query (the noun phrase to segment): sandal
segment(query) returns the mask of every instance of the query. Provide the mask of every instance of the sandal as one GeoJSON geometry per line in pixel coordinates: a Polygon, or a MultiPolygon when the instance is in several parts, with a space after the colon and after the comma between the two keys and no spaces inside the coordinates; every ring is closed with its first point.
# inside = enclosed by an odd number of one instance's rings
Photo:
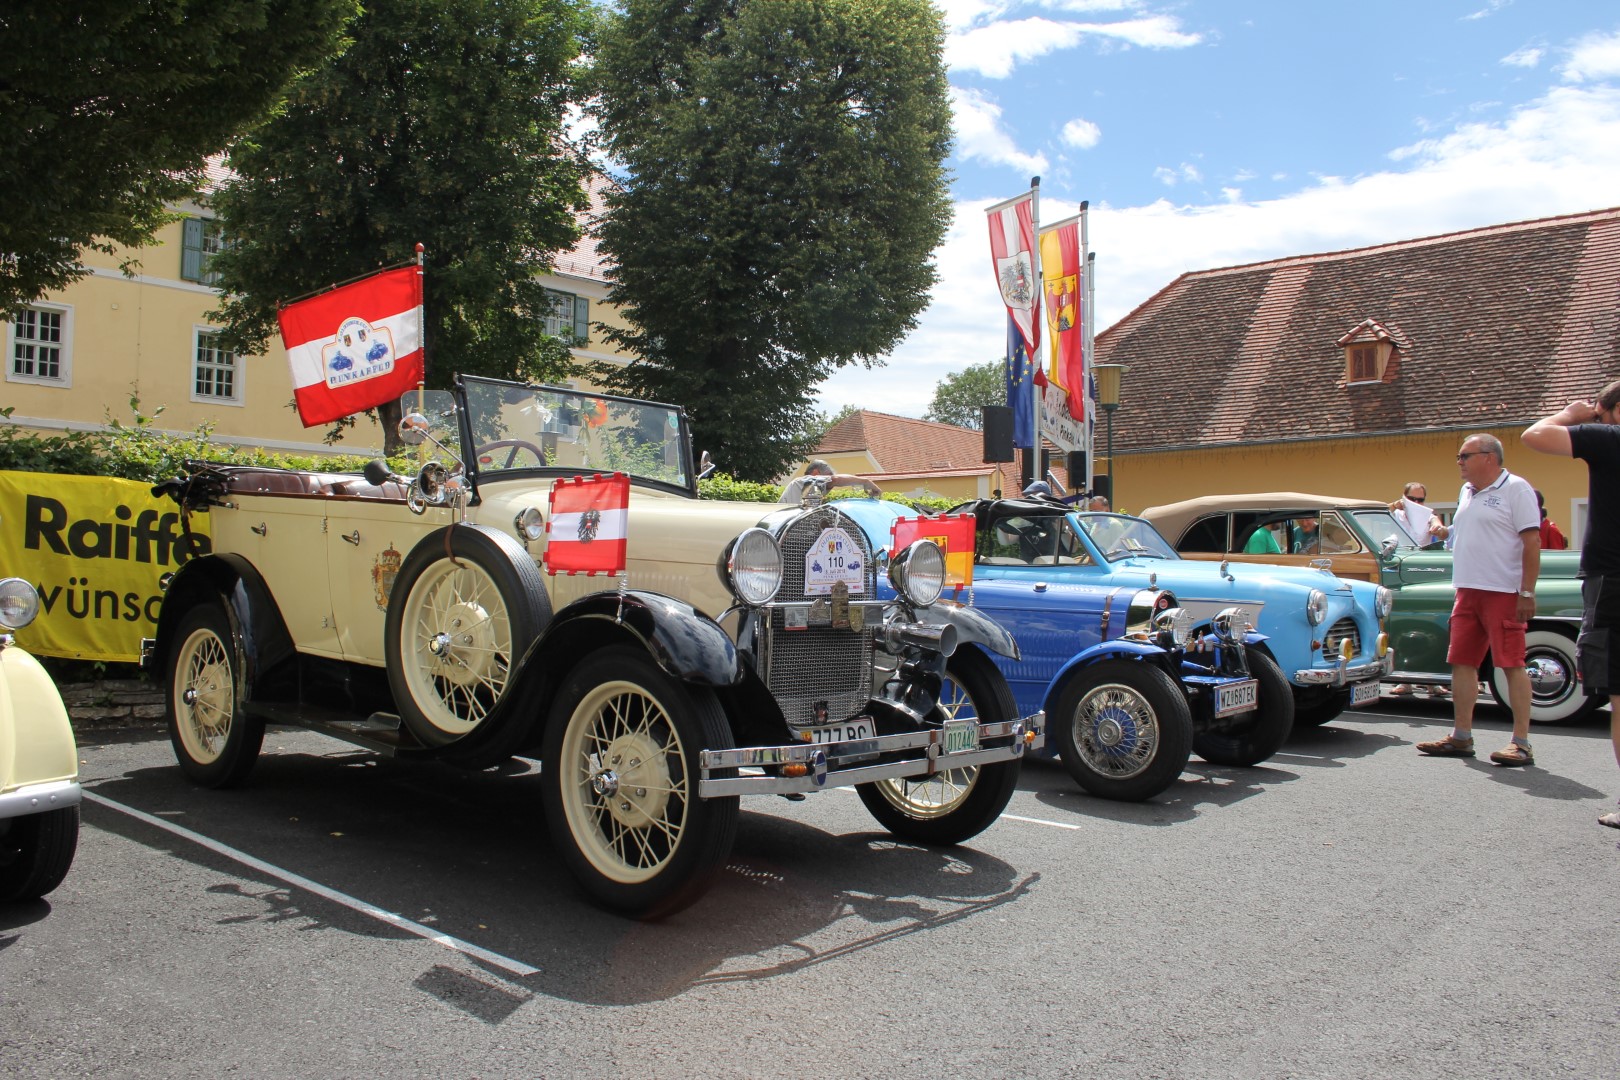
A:
{"type": "Polygon", "coordinates": [[[1490,760],[1498,764],[1508,766],[1526,766],[1534,764],[1534,757],[1529,747],[1516,743],[1511,743],[1499,751],[1493,751],[1490,755],[1490,760]]]}
{"type": "Polygon", "coordinates": [[[1473,738],[1459,739],[1450,734],[1441,739],[1416,743],[1416,749],[1422,754],[1430,756],[1455,757],[1473,757],[1475,753],[1473,738]]]}
{"type": "Polygon", "coordinates": [[[1390,691],[1390,696],[1401,697],[1410,697],[1414,695],[1412,687],[1406,684],[1399,684],[1390,691]]]}
{"type": "Polygon", "coordinates": [[[1607,814],[1601,815],[1598,820],[1600,824],[1613,828],[1620,829],[1620,809],[1607,814]]]}
{"type": "Polygon", "coordinates": [[[1450,691],[1445,687],[1437,685],[1429,686],[1427,693],[1428,697],[1435,699],[1445,699],[1450,697],[1450,691]]]}

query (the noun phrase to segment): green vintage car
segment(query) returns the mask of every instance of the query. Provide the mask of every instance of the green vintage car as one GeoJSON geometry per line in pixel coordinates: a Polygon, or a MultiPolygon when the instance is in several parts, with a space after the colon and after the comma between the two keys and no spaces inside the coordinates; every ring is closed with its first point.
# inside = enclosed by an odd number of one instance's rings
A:
{"type": "MultiPolygon", "coordinates": [[[[1449,685],[1452,676],[1445,658],[1449,635],[1448,622],[1455,591],[1451,584],[1453,553],[1438,544],[1422,547],[1394,519],[1386,503],[1286,491],[1209,496],[1149,508],[1140,515],[1154,524],[1185,558],[1325,566],[1337,576],[1375,581],[1396,591],[1388,628],[1396,665],[1390,681],[1422,685],[1449,685]],[[1276,543],[1257,544],[1254,537],[1268,530],[1276,543]]],[[[1527,665],[1533,685],[1532,720],[1539,722],[1569,721],[1584,717],[1603,702],[1584,693],[1576,678],[1575,639],[1582,612],[1577,551],[1545,551],[1536,587],[1537,611],[1527,633],[1527,665]]],[[[1507,703],[1506,680],[1492,668],[1487,683],[1498,702],[1507,703]]]]}

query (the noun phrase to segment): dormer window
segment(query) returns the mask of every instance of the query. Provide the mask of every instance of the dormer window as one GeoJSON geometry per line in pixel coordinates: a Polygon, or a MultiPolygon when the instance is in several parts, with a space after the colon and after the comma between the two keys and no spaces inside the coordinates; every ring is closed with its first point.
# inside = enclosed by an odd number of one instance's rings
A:
{"type": "Polygon", "coordinates": [[[1341,386],[1393,382],[1398,372],[1398,359],[1408,350],[1409,342],[1398,329],[1384,326],[1371,318],[1359,324],[1335,343],[1343,349],[1345,373],[1341,386]]]}

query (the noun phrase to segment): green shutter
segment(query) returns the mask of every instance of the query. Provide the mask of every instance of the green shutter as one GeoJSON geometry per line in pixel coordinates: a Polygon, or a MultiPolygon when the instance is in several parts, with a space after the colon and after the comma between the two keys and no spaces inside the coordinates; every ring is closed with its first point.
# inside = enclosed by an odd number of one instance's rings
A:
{"type": "Polygon", "coordinates": [[[573,343],[577,347],[588,343],[589,337],[589,302],[587,298],[575,296],[573,301],[574,305],[573,330],[575,339],[573,343]]]}
{"type": "Polygon", "coordinates": [[[204,222],[197,218],[185,218],[183,222],[183,238],[181,276],[184,281],[202,282],[202,254],[204,222]]]}

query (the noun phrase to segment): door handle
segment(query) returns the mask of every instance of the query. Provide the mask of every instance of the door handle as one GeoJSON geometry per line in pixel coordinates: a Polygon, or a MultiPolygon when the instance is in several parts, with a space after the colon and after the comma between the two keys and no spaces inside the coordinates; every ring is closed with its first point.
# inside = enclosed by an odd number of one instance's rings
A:
{"type": "Polygon", "coordinates": [[[351,534],[340,534],[341,539],[353,545],[358,546],[361,542],[361,535],[357,528],[351,534]]]}

